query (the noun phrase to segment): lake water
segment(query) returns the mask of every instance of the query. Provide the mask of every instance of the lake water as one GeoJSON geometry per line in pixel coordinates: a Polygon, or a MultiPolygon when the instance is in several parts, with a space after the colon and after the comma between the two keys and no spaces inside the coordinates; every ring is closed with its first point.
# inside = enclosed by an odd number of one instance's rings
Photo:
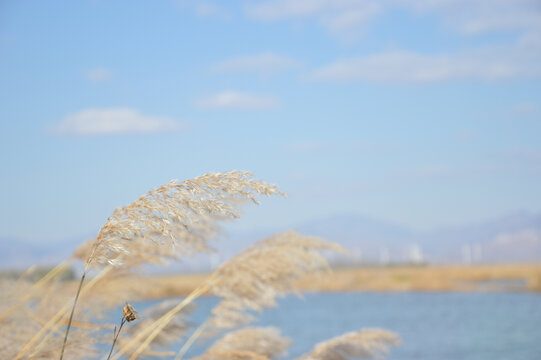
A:
{"type": "MultiPolygon", "coordinates": [[[[291,359],[308,351],[316,343],[347,332],[364,328],[381,328],[397,332],[402,338],[404,344],[392,349],[387,359],[392,360],[541,360],[541,295],[526,293],[333,293],[329,294],[307,294],[301,299],[291,296],[280,300],[279,307],[269,309],[258,316],[258,321],[253,325],[278,327],[282,333],[294,340],[286,359],[291,359]]],[[[218,301],[214,298],[201,298],[192,319],[196,321],[203,318],[218,301]]],[[[195,345],[186,358],[200,353],[201,347],[195,345]]],[[[140,310],[152,303],[137,304],[140,310]]]]}

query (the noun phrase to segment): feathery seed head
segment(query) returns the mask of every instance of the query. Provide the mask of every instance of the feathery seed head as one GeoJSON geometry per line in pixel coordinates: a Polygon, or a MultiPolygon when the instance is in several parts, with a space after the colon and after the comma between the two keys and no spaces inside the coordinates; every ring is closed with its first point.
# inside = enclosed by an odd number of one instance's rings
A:
{"type": "Polygon", "coordinates": [[[198,357],[193,360],[235,359],[252,360],[257,360],[261,359],[265,360],[277,358],[285,353],[291,342],[288,338],[283,337],[278,329],[271,327],[250,327],[228,333],[210,347],[202,356],[198,357]]]}
{"type": "Polygon", "coordinates": [[[366,329],[354,332],[350,332],[320,343],[315,346],[310,353],[297,358],[297,360],[346,360],[354,358],[371,358],[382,359],[388,351],[389,347],[400,344],[400,338],[394,333],[388,331],[377,329],[366,329]]]}
{"type": "Polygon", "coordinates": [[[293,231],[286,231],[261,241],[253,245],[227,262],[216,270],[214,284],[210,291],[223,299],[213,310],[213,325],[218,328],[229,328],[248,323],[254,318],[245,312],[249,310],[258,311],[268,307],[276,306],[276,298],[295,291],[293,283],[307,274],[322,270],[328,269],[327,261],[317,250],[330,250],[339,251],[343,249],[338,245],[315,237],[305,236],[293,231]]]}
{"type": "MultiPolygon", "coordinates": [[[[181,182],[172,181],[148,192],[129,205],[115,210],[100,230],[91,247],[86,250],[87,256],[85,260],[87,265],[108,264],[116,266],[135,266],[145,263],[162,263],[167,260],[213,250],[208,243],[221,232],[221,223],[239,217],[241,206],[248,201],[257,202],[257,195],[269,196],[274,194],[283,195],[276,186],[253,180],[250,173],[239,171],[232,171],[224,173],[212,173],[181,182]],[[150,247],[161,247],[161,250],[148,251],[150,247]]],[[[75,257],[81,256],[82,250],[75,257]]]]}

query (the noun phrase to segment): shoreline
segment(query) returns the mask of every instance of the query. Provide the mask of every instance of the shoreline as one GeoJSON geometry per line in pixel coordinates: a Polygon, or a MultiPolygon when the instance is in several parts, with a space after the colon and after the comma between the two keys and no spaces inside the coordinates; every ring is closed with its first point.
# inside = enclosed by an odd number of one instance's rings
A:
{"type": "MultiPolygon", "coordinates": [[[[352,267],[332,269],[331,272],[311,275],[296,282],[296,289],[301,292],[403,292],[541,292],[541,264],[535,264],[515,265],[466,265],[417,266],[375,267],[352,267]]],[[[145,291],[139,293],[140,297],[145,300],[187,295],[199,285],[203,283],[210,273],[200,273],[196,274],[174,274],[137,277],[137,282],[145,291]]]]}

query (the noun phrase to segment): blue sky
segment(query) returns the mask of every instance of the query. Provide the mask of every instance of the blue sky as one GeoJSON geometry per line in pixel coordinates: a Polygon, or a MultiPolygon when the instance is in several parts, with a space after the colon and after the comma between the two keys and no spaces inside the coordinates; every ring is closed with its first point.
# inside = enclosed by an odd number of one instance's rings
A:
{"type": "Polygon", "coordinates": [[[417,0],[327,0],[211,2],[207,1],[5,1],[0,4],[0,152],[1,177],[0,238],[17,238],[36,242],[83,237],[96,232],[115,207],[127,204],[146,191],[172,179],[184,179],[215,171],[250,170],[260,179],[278,184],[290,197],[264,201],[261,206],[246,209],[240,228],[283,227],[302,221],[343,212],[362,214],[421,229],[473,222],[519,210],[541,212],[541,6],[537,0],[417,0]]]}

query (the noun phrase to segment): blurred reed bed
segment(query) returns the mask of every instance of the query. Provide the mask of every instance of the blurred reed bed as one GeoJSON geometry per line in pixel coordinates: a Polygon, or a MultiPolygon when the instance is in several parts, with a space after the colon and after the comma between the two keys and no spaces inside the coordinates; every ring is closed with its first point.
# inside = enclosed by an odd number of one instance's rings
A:
{"type": "MultiPolygon", "coordinates": [[[[78,359],[97,358],[106,359],[158,357],[182,359],[192,344],[199,339],[207,341],[218,338],[199,359],[275,359],[285,356],[291,340],[283,337],[278,329],[248,327],[258,312],[277,305],[277,298],[296,292],[294,284],[308,275],[330,270],[323,253],[346,251],[338,245],[318,238],[287,231],[259,241],[220,266],[185,297],[167,300],[139,314],[128,302],[138,301],[150,282],[135,282],[143,264],[166,265],[171,261],[213,251],[212,244],[222,232],[224,222],[239,218],[244,205],[250,202],[258,204],[258,197],[284,194],[274,185],[254,180],[250,173],[237,171],[213,173],[181,182],[173,181],[150,191],[129,205],[116,209],[93,239],[81,244],[70,258],[33,283],[27,280],[25,274],[16,280],[0,281],[0,352],[5,359],[78,359]],[[196,305],[196,298],[207,293],[221,299],[201,324],[191,324],[185,318],[196,305]],[[76,261],[84,263],[81,278],[77,284],[66,283],[58,277],[76,261]],[[117,325],[107,323],[104,315],[124,305],[117,325]],[[108,353],[99,350],[105,344],[111,347],[108,353]]],[[[400,342],[395,334],[381,330],[360,330],[316,345],[312,351],[298,359],[338,359],[382,357],[390,347],[400,342]]]]}

